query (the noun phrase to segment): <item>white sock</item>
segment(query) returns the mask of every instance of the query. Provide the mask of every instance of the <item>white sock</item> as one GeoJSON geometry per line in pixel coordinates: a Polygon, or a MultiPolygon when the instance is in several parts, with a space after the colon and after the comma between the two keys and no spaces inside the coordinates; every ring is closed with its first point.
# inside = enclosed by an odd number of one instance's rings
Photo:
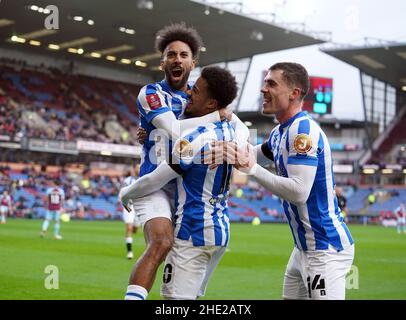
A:
{"type": "Polygon", "coordinates": [[[126,243],[132,244],[133,242],[133,238],[131,237],[127,237],[126,239],[126,243]]]}
{"type": "Polygon", "coordinates": [[[125,300],[146,300],[146,299],[148,295],[148,291],[144,288],[140,286],[136,285],[130,285],[127,287],[127,291],[125,296],[125,300]]]}

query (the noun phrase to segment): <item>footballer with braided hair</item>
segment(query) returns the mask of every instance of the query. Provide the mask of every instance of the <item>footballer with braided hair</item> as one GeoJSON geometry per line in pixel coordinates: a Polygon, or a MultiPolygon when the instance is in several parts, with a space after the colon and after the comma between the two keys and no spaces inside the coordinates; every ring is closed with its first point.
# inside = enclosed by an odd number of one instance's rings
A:
{"type": "MultiPolygon", "coordinates": [[[[158,83],[148,84],[141,89],[137,98],[137,105],[140,116],[140,126],[145,132],[146,137],[143,141],[143,152],[140,170],[140,178],[154,171],[163,160],[170,162],[171,149],[172,141],[176,141],[185,131],[198,127],[199,125],[217,122],[226,119],[231,120],[233,126],[239,135],[249,135],[248,128],[227,108],[217,109],[201,117],[183,119],[186,106],[189,100],[189,95],[191,87],[188,83],[190,72],[195,68],[200,50],[203,43],[201,37],[195,29],[182,22],[166,26],[157,32],[156,36],[155,47],[161,54],[160,66],[164,73],[164,79],[158,83]]],[[[137,214],[141,217],[146,245],[144,252],[134,266],[130,277],[125,299],[130,300],[145,300],[154,282],[158,268],[173,245],[174,235],[172,220],[176,187],[172,182],[160,189],[142,198],[131,201],[137,214]]],[[[122,200],[122,191],[118,196],[122,200]]],[[[123,201],[124,208],[127,204],[123,201]]]]}

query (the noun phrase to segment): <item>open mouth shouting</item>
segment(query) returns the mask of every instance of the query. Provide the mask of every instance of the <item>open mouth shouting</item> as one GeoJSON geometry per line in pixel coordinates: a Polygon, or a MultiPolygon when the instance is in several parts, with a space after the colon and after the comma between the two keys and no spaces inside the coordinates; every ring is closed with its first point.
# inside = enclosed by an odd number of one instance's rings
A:
{"type": "Polygon", "coordinates": [[[171,77],[174,82],[178,82],[182,80],[183,76],[183,69],[180,67],[175,67],[171,69],[171,77]]]}

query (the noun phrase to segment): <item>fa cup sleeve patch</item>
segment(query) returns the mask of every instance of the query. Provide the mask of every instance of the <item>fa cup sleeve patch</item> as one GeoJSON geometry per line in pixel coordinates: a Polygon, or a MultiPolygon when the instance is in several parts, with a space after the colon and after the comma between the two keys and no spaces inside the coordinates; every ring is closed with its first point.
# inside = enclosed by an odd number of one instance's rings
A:
{"type": "Polygon", "coordinates": [[[159,97],[158,94],[149,94],[151,95],[147,95],[146,98],[148,104],[151,109],[151,110],[155,110],[161,107],[162,105],[159,97]]]}

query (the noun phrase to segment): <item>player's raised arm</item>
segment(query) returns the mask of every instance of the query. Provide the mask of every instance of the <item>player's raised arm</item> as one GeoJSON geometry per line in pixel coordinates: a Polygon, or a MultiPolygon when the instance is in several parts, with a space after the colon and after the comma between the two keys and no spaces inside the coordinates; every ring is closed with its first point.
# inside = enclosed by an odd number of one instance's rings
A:
{"type": "Polygon", "coordinates": [[[158,128],[166,131],[169,135],[172,140],[176,140],[184,134],[186,130],[189,130],[197,127],[200,125],[220,121],[221,117],[219,111],[215,111],[213,112],[201,117],[197,117],[179,120],[176,118],[172,112],[163,113],[153,119],[152,124],[158,128]]]}
{"type": "Polygon", "coordinates": [[[154,85],[148,85],[142,88],[138,97],[139,110],[146,120],[154,125],[154,126],[167,132],[172,140],[176,140],[183,135],[186,130],[192,129],[202,124],[215,122],[228,117],[231,117],[231,113],[224,111],[215,111],[204,116],[178,120],[172,111],[167,105],[165,101],[165,97],[158,91],[154,85]]]}

